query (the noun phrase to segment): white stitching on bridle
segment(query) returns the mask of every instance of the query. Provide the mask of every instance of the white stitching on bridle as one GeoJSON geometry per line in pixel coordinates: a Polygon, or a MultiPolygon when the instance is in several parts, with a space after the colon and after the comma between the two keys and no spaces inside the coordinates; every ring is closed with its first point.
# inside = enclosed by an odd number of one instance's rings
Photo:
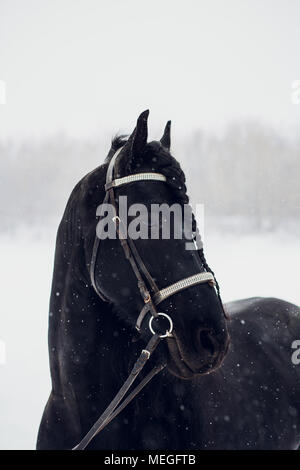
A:
{"type": "MultiPolygon", "coordinates": [[[[208,282],[210,285],[215,286],[215,280],[213,275],[209,272],[201,272],[189,277],[183,279],[175,283],[170,285],[153,295],[153,301],[156,306],[160,303],[165,300],[172,295],[185,289],[192,286],[208,282]]],[[[149,310],[148,306],[146,304],[141,311],[138,318],[136,322],[136,330],[140,331],[142,323],[145,317],[149,310]]]]}
{"type": "Polygon", "coordinates": [[[161,290],[153,296],[155,304],[157,304],[161,302],[173,294],[182,290],[188,287],[202,283],[208,282],[212,285],[215,285],[215,281],[213,275],[209,272],[202,272],[183,279],[161,290]]]}
{"type": "Polygon", "coordinates": [[[106,184],[105,187],[106,190],[126,184],[133,182],[140,181],[147,181],[152,180],[165,182],[166,178],[163,174],[151,172],[147,172],[149,173],[141,173],[129,175],[124,177],[115,179],[111,182],[106,184]]]}

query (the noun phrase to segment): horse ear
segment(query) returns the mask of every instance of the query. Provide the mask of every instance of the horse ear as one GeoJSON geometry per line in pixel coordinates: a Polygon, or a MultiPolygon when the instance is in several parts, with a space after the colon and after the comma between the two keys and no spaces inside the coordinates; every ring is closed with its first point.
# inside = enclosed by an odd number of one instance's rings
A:
{"type": "Polygon", "coordinates": [[[170,150],[171,142],[170,132],[171,130],[171,121],[169,120],[166,125],[165,128],[164,133],[161,139],[160,138],[160,142],[164,148],[165,147],[168,150],[170,150]]]}
{"type": "Polygon", "coordinates": [[[132,164],[134,161],[138,161],[147,143],[148,129],[147,122],[149,114],[149,110],[145,110],[145,111],[141,113],[137,120],[136,126],[134,130],[128,139],[125,145],[125,149],[126,155],[125,160],[121,158],[120,166],[120,170],[123,166],[123,170],[127,172],[132,170],[132,164]]]}
{"type": "Polygon", "coordinates": [[[137,120],[137,124],[133,132],[129,138],[127,143],[130,148],[130,153],[132,159],[139,157],[141,153],[142,153],[147,142],[148,132],[148,127],[147,122],[149,114],[149,110],[145,110],[145,111],[141,113],[137,120]]]}

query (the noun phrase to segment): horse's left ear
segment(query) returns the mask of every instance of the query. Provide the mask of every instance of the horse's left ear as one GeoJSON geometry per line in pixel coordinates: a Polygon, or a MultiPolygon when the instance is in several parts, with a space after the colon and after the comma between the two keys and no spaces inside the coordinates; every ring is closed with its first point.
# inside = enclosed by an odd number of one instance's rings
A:
{"type": "Polygon", "coordinates": [[[171,121],[168,121],[165,128],[164,133],[161,139],[160,138],[160,142],[164,148],[165,147],[168,151],[170,150],[171,142],[170,131],[171,133],[171,121]]]}

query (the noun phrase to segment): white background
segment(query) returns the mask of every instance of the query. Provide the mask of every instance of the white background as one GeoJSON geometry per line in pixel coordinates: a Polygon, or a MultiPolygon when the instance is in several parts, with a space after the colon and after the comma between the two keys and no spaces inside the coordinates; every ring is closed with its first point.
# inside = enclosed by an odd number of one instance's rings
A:
{"type": "MultiPolygon", "coordinates": [[[[197,150],[189,136],[210,135],[221,142],[232,122],[255,123],[262,129],[272,129],[267,141],[272,143],[274,134],[287,143],[286,158],[275,144],[267,159],[264,149],[256,146],[264,174],[272,176],[276,156],[281,162],[298,152],[300,106],[291,103],[292,82],[299,78],[300,0],[196,0],[177,1],[95,0],[0,0],[0,79],[6,82],[6,104],[0,105],[1,197],[0,274],[1,297],[0,308],[0,340],[6,344],[6,361],[0,367],[0,449],[34,448],[38,426],[50,389],[47,347],[47,321],[56,228],[72,187],[84,173],[101,163],[108,150],[110,137],[117,132],[131,132],[138,114],[150,107],[150,138],[158,138],[166,121],[172,118],[172,137],[178,158],[186,171],[188,186],[195,202],[202,202],[201,184],[218,166],[218,158],[223,158],[222,150],[213,151],[217,167],[195,176],[197,150]],[[81,154],[66,162],[64,141],[84,149],[81,154]],[[43,211],[38,203],[46,183],[48,195],[43,195],[43,211]],[[95,141],[101,151],[93,153],[88,144],[95,141]],[[47,147],[47,160],[39,148],[47,147]],[[63,171],[65,184],[59,178],[63,171]]],[[[214,215],[205,226],[205,256],[217,275],[225,301],[252,296],[274,296],[300,304],[298,265],[300,242],[295,208],[299,207],[299,198],[292,179],[299,166],[290,165],[285,173],[282,203],[293,193],[285,209],[291,214],[287,222],[263,225],[256,230],[246,223],[242,213],[234,213],[228,224],[214,215]]],[[[230,171],[227,184],[220,185],[220,202],[230,189],[235,197],[236,188],[230,187],[230,171]]],[[[236,195],[246,207],[253,190],[243,194],[243,183],[236,195]]],[[[244,151],[240,148],[230,159],[234,175],[236,158],[244,151]]],[[[273,180],[267,195],[277,194],[279,190],[273,180]]],[[[210,214],[209,197],[204,210],[210,214]]],[[[251,177],[255,185],[256,172],[251,177]]]]}

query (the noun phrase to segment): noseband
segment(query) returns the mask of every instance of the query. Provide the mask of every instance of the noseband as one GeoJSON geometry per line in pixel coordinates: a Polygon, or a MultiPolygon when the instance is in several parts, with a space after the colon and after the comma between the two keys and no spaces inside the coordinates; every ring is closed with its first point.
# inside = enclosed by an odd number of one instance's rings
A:
{"type": "MultiPolygon", "coordinates": [[[[153,335],[147,345],[142,351],[129,376],[113,400],[82,440],[73,450],[83,450],[96,435],[130,403],[133,399],[154,376],[167,366],[164,364],[154,367],[131,393],[122,401],[125,395],[159,343],[161,339],[172,336],[173,324],[171,317],[165,313],[157,311],[157,306],[163,301],[173,295],[189,287],[207,282],[213,286],[216,284],[212,273],[204,271],[180,280],[160,290],[146,267],[132,239],[124,236],[124,223],[120,218],[114,190],[120,186],[140,181],[153,181],[166,182],[166,177],[162,174],[153,172],[133,174],[120,178],[114,179],[115,166],[117,169],[117,158],[124,147],[120,147],[115,153],[111,159],[107,169],[105,189],[106,193],[103,204],[108,203],[112,205],[114,213],[113,220],[116,226],[116,231],[125,256],[128,260],[137,279],[137,285],[144,303],[136,322],[135,328],[140,331],[142,323],[148,312],[150,313],[149,328],[153,335]],[[169,327],[164,334],[156,333],[153,327],[153,318],[165,317],[169,323],[169,327]]],[[[90,267],[91,282],[96,292],[102,300],[109,301],[98,288],[95,277],[95,270],[100,240],[96,233],[90,267]]]]}

